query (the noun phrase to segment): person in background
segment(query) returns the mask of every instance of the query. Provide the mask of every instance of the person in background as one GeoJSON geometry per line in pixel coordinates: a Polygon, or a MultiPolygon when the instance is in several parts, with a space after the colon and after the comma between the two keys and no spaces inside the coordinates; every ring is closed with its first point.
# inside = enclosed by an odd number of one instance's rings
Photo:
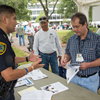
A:
{"type": "Polygon", "coordinates": [[[98,25],[98,29],[96,33],[99,35],[100,35],[100,25],[98,25]]]}
{"type": "Polygon", "coordinates": [[[16,19],[15,13],[15,9],[13,7],[6,5],[0,5],[0,100],[15,100],[14,93],[14,87],[16,83],[17,79],[27,74],[27,73],[32,71],[33,70],[44,66],[44,64],[39,64],[42,60],[39,55],[33,55],[34,51],[27,57],[16,57],[16,56],[11,46],[11,44],[7,36],[8,33],[10,33],[14,32],[16,24],[17,24],[16,19]],[[35,62],[28,67],[23,69],[15,69],[15,64],[23,62],[29,62],[28,61],[35,62]]]}
{"type": "Polygon", "coordinates": [[[21,24],[20,25],[16,30],[16,32],[18,33],[19,39],[19,43],[21,47],[22,44],[21,39],[22,37],[23,45],[25,46],[24,33],[24,29],[21,24]]]}
{"type": "Polygon", "coordinates": [[[47,18],[46,16],[42,16],[39,18],[40,26],[41,24],[41,29],[37,32],[35,36],[33,49],[35,50],[34,54],[36,55],[40,54],[38,55],[41,55],[42,61],[41,63],[46,65],[42,68],[48,69],[46,70],[49,70],[49,63],[50,63],[53,74],[54,73],[58,75],[59,73],[57,58],[60,60],[61,60],[62,54],[62,49],[59,38],[56,31],[55,30],[48,27],[48,23],[49,23],[47,18]],[[58,57],[57,56],[57,53],[56,52],[58,48],[58,57]]]}
{"type": "Polygon", "coordinates": [[[14,42],[12,38],[12,33],[8,33],[10,43],[13,43],[14,42]]]}
{"type": "Polygon", "coordinates": [[[35,32],[33,26],[32,27],[30,20],[27,27],[26,25],[25,33],[28,35],[29,46],[26,48],[30,51],[33,51],[33,47],[34,39],[35,32]]]}
{"type": "Polygon", "coordinates": [[[74,14],[71,18],[71,23],[73,27],[73,29],[76,34],[75,34],[69,38],[69,39],[66,46],[64,59],[62,61],[61,59],[61,64],[63,67],[67,65],[66,64],[71,60],[71,64],[74,63],[78,63],[80,64],[79,71],[72,79],[71,82],[72,82],[92,91],[96,93],[97,93],[97,92],[99,85],[99,77],[98,73],[100,70],[99,65],[100,67],[100,36],[97,34],[91,31],[86,27],[88,27],[87,20],[86,16],[82,13],[78,12],[74,14]]]}

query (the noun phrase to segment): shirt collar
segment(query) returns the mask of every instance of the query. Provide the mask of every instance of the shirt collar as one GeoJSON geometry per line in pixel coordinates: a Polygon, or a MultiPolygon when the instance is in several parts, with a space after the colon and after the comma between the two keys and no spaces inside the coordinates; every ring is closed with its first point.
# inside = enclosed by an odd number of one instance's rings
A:
{"type": "Polygon", "coordinates": [[[7,38],[7,36],[5,32],[0,28],[0,31],[3,31],[1,32],[0,33],[1,34],[5,37],[3,38],[7,38]]]}
{"type": "MultiPolygon", "coordinates": [[[[91,39],[91,32],[88,28],[88,32],[85,39],[91,39]]],[[[78,39],[79,39],[79,35],[78,37],[75,33],[75,38],[78,39]]]]}

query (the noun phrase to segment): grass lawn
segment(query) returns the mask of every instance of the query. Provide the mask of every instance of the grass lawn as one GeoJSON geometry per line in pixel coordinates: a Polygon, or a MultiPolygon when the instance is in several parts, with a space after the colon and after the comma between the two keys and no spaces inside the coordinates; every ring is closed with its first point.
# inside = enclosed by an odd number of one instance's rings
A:
{"type": "MultiPolygon", "coordinates": [[[[30,55],[21,50],[13,46],[12,47],[17,57],[24,57],[30,55]]],[[[33,63],[31,62],[24,62],[22,63],[17,64],[19,65],[28,64],[29,63],[33,63]]]]}
{"type": "Polygon", "coordinates": [[[57,30],[57,33],[60,39],[63,39],[61,38],[67,34],[67,33],[71,31],[72,30],[57,30]]]}

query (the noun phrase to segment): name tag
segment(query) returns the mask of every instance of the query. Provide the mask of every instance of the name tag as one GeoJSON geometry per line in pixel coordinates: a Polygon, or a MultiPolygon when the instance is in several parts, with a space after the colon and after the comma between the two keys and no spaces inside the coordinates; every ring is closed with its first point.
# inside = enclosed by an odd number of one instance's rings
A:
{"type": "Polygon", "coordinates": [[[77,54],[76,61],[77,62],[83,62],[84,60],[82,54],[78,53],[80,54],[77,54]]]}

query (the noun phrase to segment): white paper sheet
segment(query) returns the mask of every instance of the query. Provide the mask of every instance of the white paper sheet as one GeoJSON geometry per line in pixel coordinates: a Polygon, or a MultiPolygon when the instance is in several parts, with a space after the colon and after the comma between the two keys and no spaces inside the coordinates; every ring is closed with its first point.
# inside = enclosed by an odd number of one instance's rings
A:
{"type": "Polygon", "coordinates": [[[32,70],[34,71],[30,72],[26,75],[18,79],[17,81],[21,81],[27,78],[32,78],[33,80],[37,80],[45,78],[47,78],[47,75],[42,73],[39,69],[35,69],[37,70],[32,70]]]}
{"type": "Polygon", "coordinates": [[[54,94],[56,94],[63,91],[68,90],[68,87],[64,86],[62,83],[58,82],[51,84],[41,87],[42,90],[49,91],[53,93],[54,94]]]}
{"type": "Polygon", "coordinates": [[[32,73],[32,78],[33,80],[37,80],[42,79],[47,77],[47,75],[43,74],[38,68],[37,70],[33,70],[32,73]]]}
{"type": "Polygon", "coordinates": [[[26,81],[22,80],[21,81],[17,81],[16,85],[14,86],[17,87],[21,86],[26,85],[26,81]]]}
{"type": "Polygon", "coordinates": [[[23,91],[22,93],[21,100],[51,100],[52,94],[52,93],[48,91],[39,90],[35,90],[33,91],[23,91]]]}
{"type": "Polygon", "coordinates": [[[76,74],[77,74],[79,70],[80,64],[67,64],[67,71],[66,75],[67,79],[67,85],[71,80],[76,74]]]}
{"type": "Polygon", "coordinates": [[[27,78],[24,79],[23,77],[19,82],[18,80],[15,86],[16,87],[18,87],[24,85],[31,86],[35,84],[29,79],[27,78]]]}

